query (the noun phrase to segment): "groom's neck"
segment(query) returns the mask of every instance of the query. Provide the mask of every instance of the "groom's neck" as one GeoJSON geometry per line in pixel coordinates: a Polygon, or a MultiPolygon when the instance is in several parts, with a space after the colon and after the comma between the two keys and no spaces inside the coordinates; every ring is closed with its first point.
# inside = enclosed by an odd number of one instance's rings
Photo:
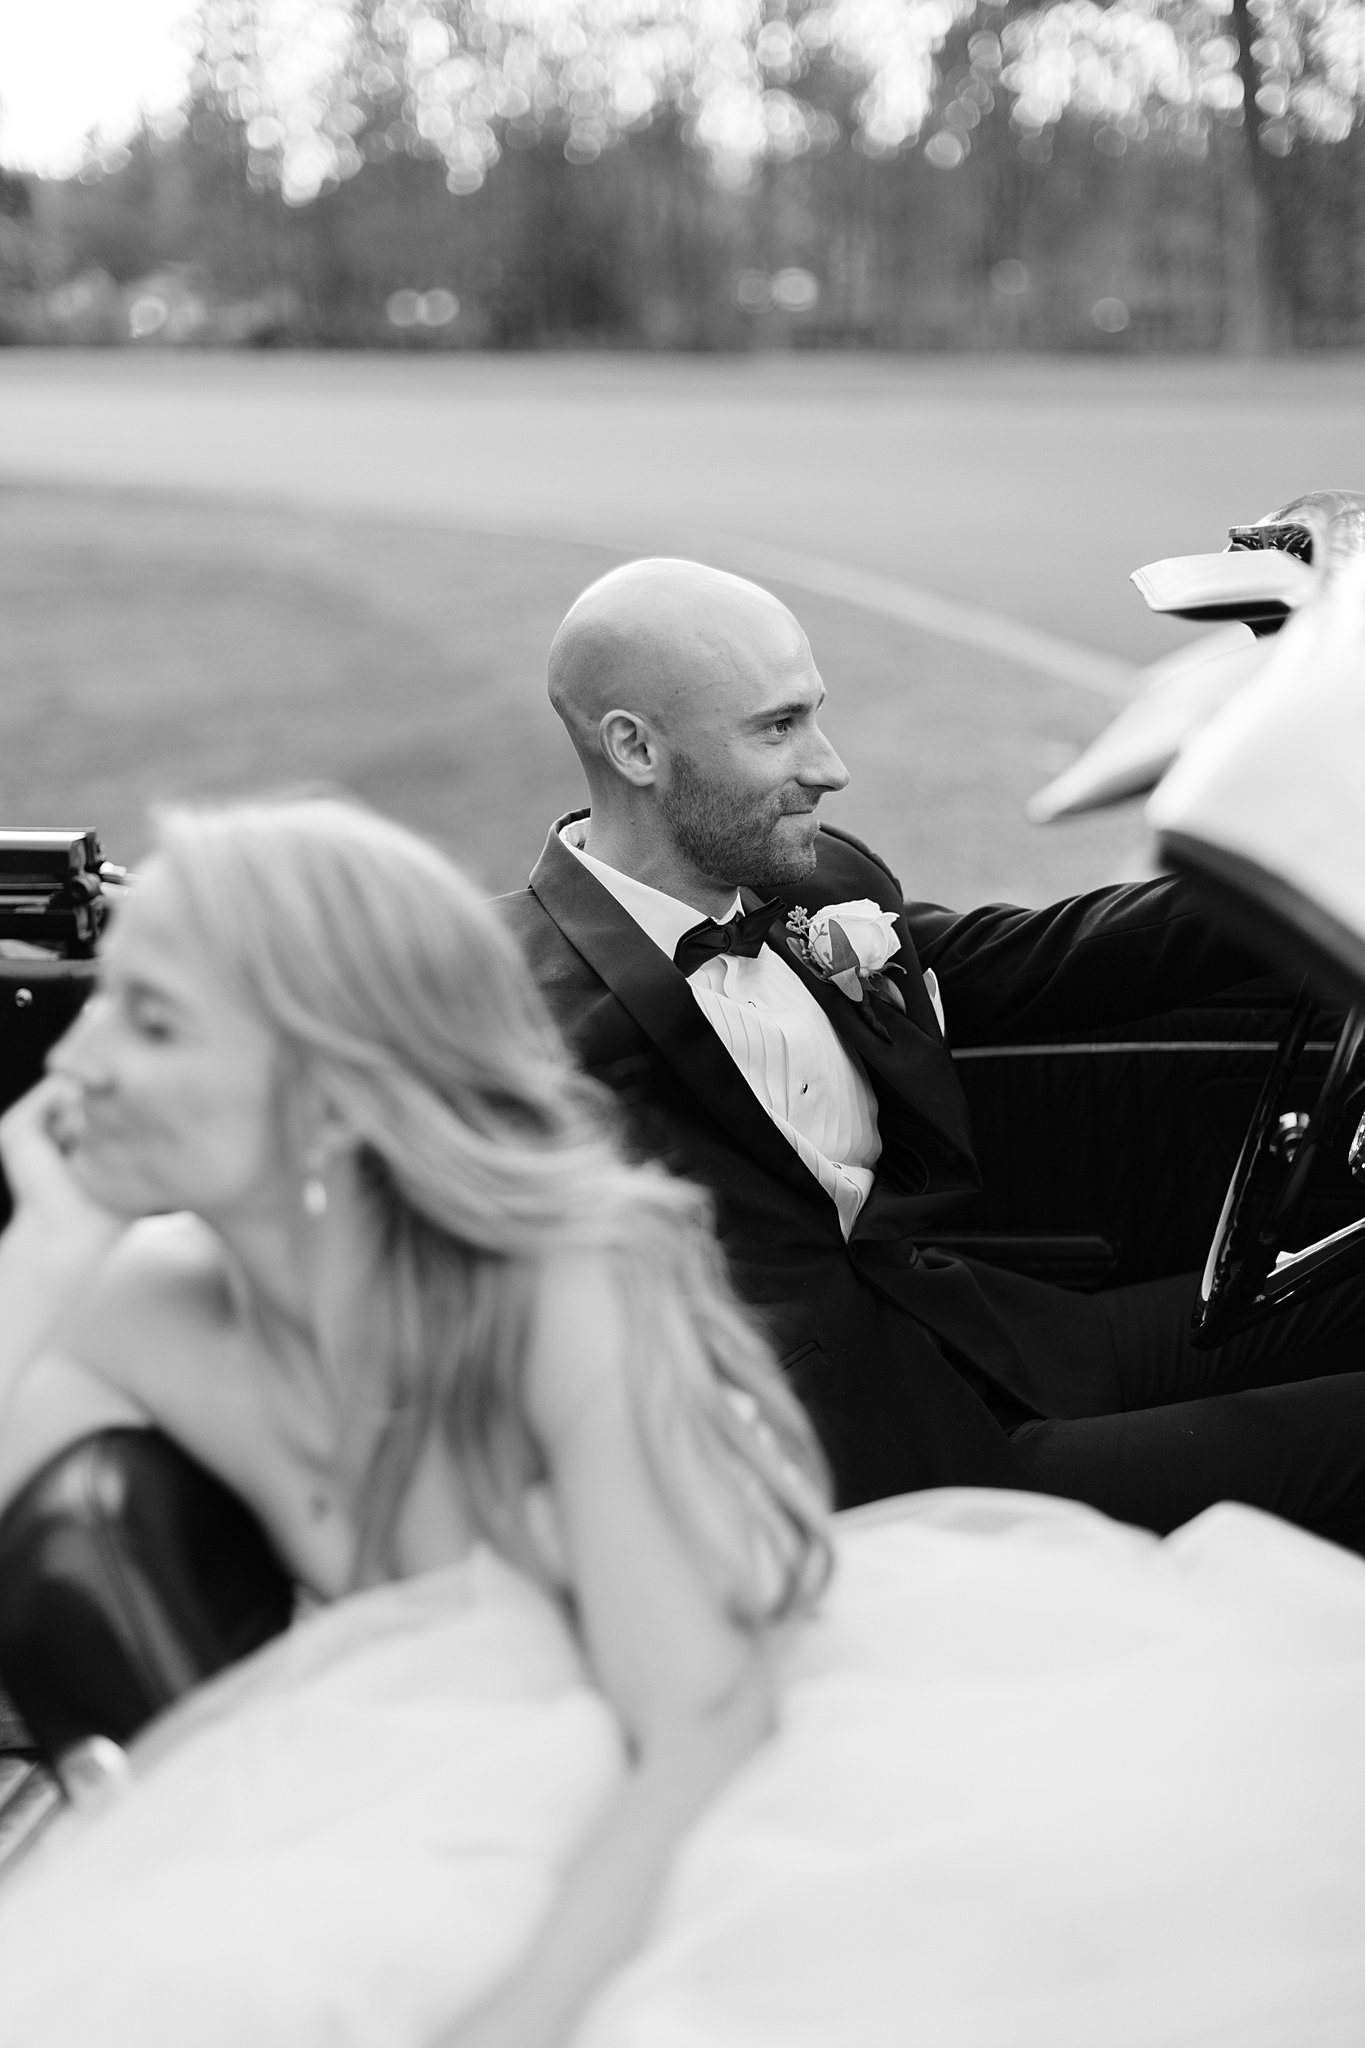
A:
{"type": "Polygon", "coordinates": [[[664,836],[626,819],[600,818],[594,812],[588,819],[584,850],[617,871],[697,909],[699,914],[719,919],[726,917],[733,904],[738,881],[723,883],[700,874],[675,845],[664,836]]]}

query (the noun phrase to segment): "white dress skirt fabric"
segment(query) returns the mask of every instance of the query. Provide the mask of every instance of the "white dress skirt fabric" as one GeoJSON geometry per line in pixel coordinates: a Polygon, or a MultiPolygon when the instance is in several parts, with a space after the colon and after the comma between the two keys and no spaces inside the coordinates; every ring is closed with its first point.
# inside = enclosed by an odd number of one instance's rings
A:
{"type": "MultiPolygon", "coordinates": [[[[839,1570],[822,1614],[787,1654],[780,1731],[743,1769],[681,1847],[647,1947],[601,1994],[574,2038],[574,2048],[1299,2048],[1358,2048],[1365,2039],[1365,1563],[1252,1510],[1224,1504],[1162,1542],[1065,1502],[952,1489],[839,1518],[839,1570]]],[[[64,1818],[0,1887],[0,2044],[23,2048],[421,2048],[509,1968],[553,1893],[558,1873],[625,1769],[619,1735],[554,1604],[484,1550],[459,1567],[364,1594],[321,1612],[172,1714],[137,1748],[134,1784],[100,1811],[64,1818]]]]}

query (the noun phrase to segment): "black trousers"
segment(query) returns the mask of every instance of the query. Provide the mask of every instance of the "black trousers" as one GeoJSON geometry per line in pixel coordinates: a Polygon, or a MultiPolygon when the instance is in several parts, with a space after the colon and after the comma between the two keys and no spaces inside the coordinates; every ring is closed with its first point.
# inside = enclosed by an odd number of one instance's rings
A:
{"type": "Polygon", "coordinates": [[[1192,1275],[1084,1296],[1024,1282],[1012,1302],[1011,1333],[1022,1349],[1049,1347],[1037,1356],[1074,1362],[1095,1388],[1094,1412],[1080,1417],[1023,1421],[1008,1432],[1032,1488],[1085,1501],[1114,1516],[1165,1533],[1222,1498],[1253,1504],[1365,1554],[1365,1278],[1346,1283],[1210,1351],[1196,1351],[1189,1342],[1189,1318],[1197,1283],[1192,1275]]]}

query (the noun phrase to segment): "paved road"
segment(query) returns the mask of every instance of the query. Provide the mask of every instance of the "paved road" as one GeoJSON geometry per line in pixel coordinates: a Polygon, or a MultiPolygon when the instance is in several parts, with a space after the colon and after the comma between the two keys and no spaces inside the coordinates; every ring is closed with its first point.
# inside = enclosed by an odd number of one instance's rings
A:
{"type": "Polygon", "coordinates": [[[807,556],[1021,622],[1123,662],[1151,659],[1176,646],[1183,630],[1145,615],[1125,576],[1154,556],[1217,547],[1229,521],[1255,516],[1305,488],[1365,484],[1365,355],[1252,366],[1211,361],[809,358],[230,356],[0,352],[0,476],[197,488],[506,528],[596,536],[634,549],[684,549],[762,566],[755,549],[807,556]]]}

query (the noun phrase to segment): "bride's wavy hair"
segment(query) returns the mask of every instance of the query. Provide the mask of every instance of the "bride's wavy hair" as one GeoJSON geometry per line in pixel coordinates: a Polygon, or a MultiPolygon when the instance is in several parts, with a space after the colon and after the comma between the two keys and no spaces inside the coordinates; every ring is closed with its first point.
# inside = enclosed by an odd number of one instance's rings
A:
{"type": "Polygon", "coordinates": [[[359,1580],[391,1566],[395,1523],[430,1431],[444,1430],[475,1528],[546,1583],[554,1576],[527,1511],[527,1495],[545,1471],[526,1413],[522,1381],[544,1261],[565,1254],[595,1261],[610,1278],[622,1315],[636,1423],[657,1490],[735,1619],[753,1627],[806,1607],[829,1576],[826,1473],[807,1420],[780,1377],[764,1334],[735,1296],[714,1238],[709,1198],[656,1165],[628,1163],[615,1134],[612,1098],[576,1070],[508,933],[454,864],[415,834],[347,800],[312,798],[163,811],[156,845],[200,942],[282,1043],[286,1073],[308,1074],[357,1140],[366,1240],[349,1286],[319,1338],[341,1385],[381,1412],[363,1463],[359,1580]]]}

